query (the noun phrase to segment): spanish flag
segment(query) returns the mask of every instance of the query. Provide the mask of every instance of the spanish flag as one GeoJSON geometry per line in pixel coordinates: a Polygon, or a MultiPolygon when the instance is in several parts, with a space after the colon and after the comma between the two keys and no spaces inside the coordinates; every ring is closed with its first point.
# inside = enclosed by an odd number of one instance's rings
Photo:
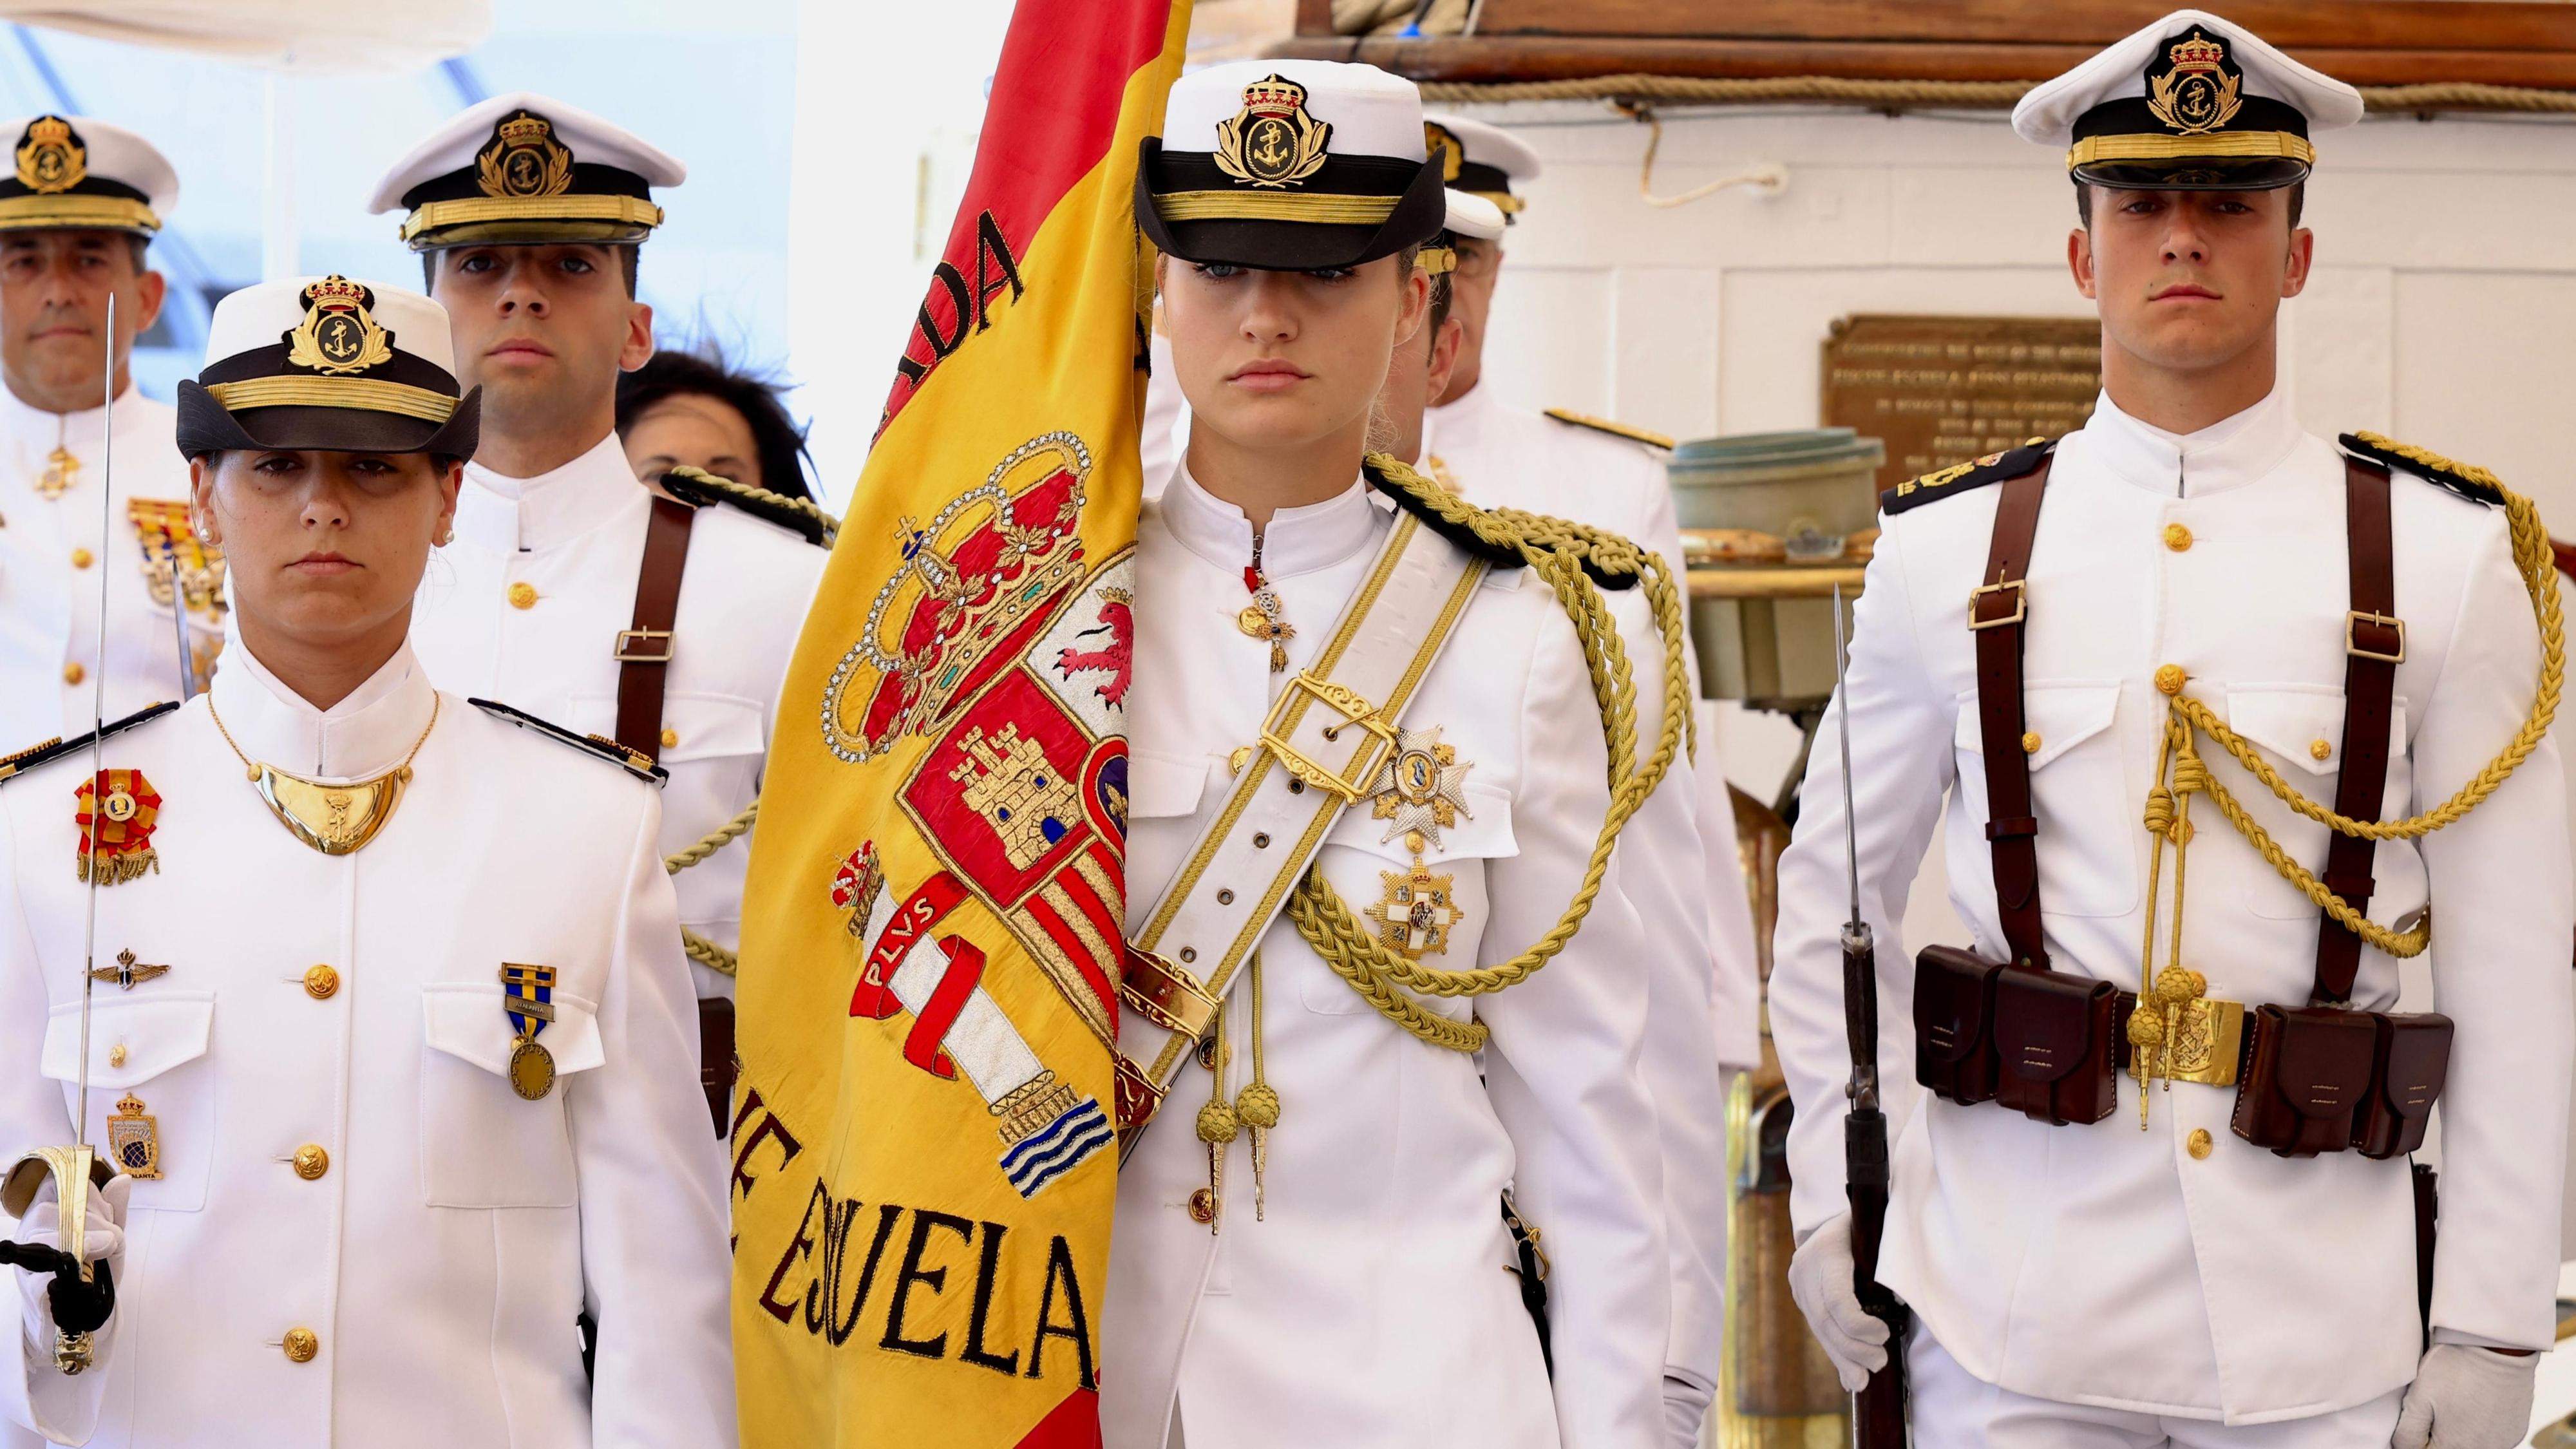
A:
{"type": "Polygon", "coordinates": [[[1123,714],[1129,680],[1148,270],[1130,208],[1140,139],[1157,131],[1188,32],[1189,0],[1021,0],[1003,49],[968,190],[902,356],[878,436],[790,670],[750,862],[739,987],[741,1081],[732,1128],[736,1349],[743,1444],[751,1448],[1098,1446],[1099,1326],[1115,1196],[1119,1110],[1111,1045],[1118,1025],[1128,767],[1123,714]]]}

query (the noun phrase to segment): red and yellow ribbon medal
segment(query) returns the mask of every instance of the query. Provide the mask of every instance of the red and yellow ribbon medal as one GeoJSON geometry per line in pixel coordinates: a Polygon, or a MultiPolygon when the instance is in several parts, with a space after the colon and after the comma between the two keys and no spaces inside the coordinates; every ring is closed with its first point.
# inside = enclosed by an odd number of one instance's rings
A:
{"type": "Polygon", "coordinates": [[[97,885],[115,885],[132,881],[158,870],[157,854],[150,845],[162,800],[139,770],[113,769],[100,771],[96,779],[77,786],[75,821],[81,836],[75,871],[79,880],[90,883],[95,863],[97,885]]]}
{"type": "Polygon", "coordinates": [[[556,969],[548,966],[505,963],[499,973],[505,989],[504,1008],[518,1036],[508,1063],[508,1077],[515,1092],[525,1100],[537,1102],[549,1094],[557,1072],[550,1051],[536,1039],[555,1016],[550,999],[556,979],[556,969]]]}

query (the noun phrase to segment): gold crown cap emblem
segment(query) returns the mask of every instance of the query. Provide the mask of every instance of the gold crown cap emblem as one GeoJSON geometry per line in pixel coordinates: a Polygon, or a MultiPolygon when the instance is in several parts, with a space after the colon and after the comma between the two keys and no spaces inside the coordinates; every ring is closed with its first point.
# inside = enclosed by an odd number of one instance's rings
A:
{"type": "Polygon", "coordinates": [[[368,301],[366,287],[334,273],[306,287],[303,291],[303,297],[308,303],[318,306],[342,305],[349,306],[363,306],[368,301]]]}
{"type": "Polygon", "coordinates": [[[2221,68],[2227,56],[2226,45],[2195,30],[2190,37],[2173,45],[2168,52],[2173,67],[2178,70],[2216,70],[2221,68]]]}
{"type": "Polygon", "coordinates": [[[38,118],[29,125],[27,138],[40,144],[66,144],[70,141],[72,133],[68,122],[57,116],[47,115],[38,118]]]}
{"type": "Polygon", "coordinates": [[[1303,107],[1308,92],[1302,85],[1275,74],[1244,88],[1243,101],[1245,110],[1256,116],[1288,117],[1303,107]]]}
{"type": "Polygon", "coordinates": [[[129,1116],[140,1115],[145,1105],[144,1102],[129,1092],[117,1102],[118,1113],[129,1116]]]}

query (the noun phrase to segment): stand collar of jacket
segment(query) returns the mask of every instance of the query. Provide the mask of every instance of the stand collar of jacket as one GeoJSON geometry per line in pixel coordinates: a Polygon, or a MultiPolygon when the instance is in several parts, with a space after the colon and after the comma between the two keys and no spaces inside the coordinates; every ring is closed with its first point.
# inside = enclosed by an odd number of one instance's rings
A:
{"type": "MultiPolygon", "coordinates": [[[[46,411],[24,401],[5,386],[0,386],[0,434],[14,442],[48,451],[57,445],[84,456],[84,461],[95,467],[97,445],[106,433],[108,409],[100,405],[65,414],[46,411]]],[[[130,381],[117,398],[116,416],[124,419],[140,396],[130,381]]],[[[154,457],[150,462],[156,466],[167,460],[154,457]]]]}
{"type": "Polygon", "coordinates": [[[2307,435],[2300,427],[2285,392],[2277,385],[2262,401],[2205,429],[2183,436],[2157,428],[2121,411],[2106,390],[2098,396],[2094,413],[2077,435],[2102,466],[2137,488],[2163,496],[2202,497],[2257,482],[2279,467],[2307,435]]]}
{"type": "Polygon", "coordinates": [[[1425,409],[1420,452],[1427,459],[1447,451],[1462,453],[1472,450],[1480,441],[1493,407],[1492,391],[1479,383],[1461,396],[1447,403],[1425,409]]]}
{"type": "Polygon", "coordinates": [[[228,627],[226,646],[210,689],[212,705],[237,747],[253,761],[312,778],[336,782],[358,780],[381,774],[402,763],[428,724],[436,692],[406,644],[361,685],[327,711],[318,709],[277,678],[240,639],[237,627],[228,627]]]}
{"type": "Polygon", "coordinates": [[[613,430],[592,448],[558,468],[530,479],[509,478],[475,462],[466,464],[455,524],[459,536],[481,546],[506,552],[545,550],[649,506],[650,494],[637,479],[613,430]]]}
{"type": "MultiPolygon", "coordinates": [[[[1263,531],[1262,566],[1266,578],[1277,580],[1325,568],[1346,560],[1375,541],[1388,516],[1356,474],[1350,487],[1324,502],[1276,511],[1263,531]]],[[[1174,537],[1187,549],[1225,570],[1241,570],[1253,556],[1252,524],[1238,507],[1215,497],[1194,479],[1184,459],[1158,502],[1159,515],[1174,537]]]]}

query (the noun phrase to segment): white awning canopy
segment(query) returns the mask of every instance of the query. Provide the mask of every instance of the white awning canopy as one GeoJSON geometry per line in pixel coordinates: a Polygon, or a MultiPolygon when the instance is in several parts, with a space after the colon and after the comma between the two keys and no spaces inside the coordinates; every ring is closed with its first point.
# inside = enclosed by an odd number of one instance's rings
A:
{"type": "Polygon", "coordinates": [[[0,0],[0,20],[76,33],[95,38],[181,50],[241,63],[292,71],[413,70],[462,53],[483,41],[492,31],[491,0],[204,0],[0,0]]]}

